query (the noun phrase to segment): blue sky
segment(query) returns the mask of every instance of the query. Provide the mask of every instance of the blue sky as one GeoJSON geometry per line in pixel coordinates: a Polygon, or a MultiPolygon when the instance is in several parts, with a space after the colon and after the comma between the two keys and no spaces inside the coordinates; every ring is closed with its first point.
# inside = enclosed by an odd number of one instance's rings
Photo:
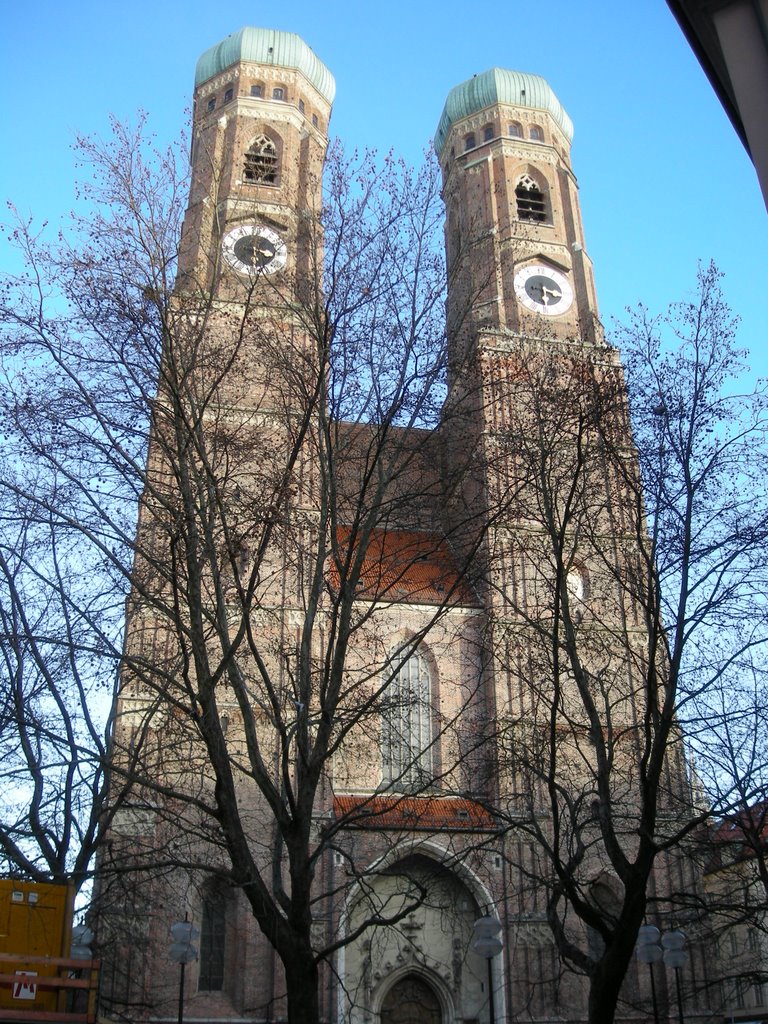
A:
{"type": "MultiPolygon", "coordinates": [[[[332,0],[271,6],[233,0],[221,5],[199,0],[136,0],[123,4],[44,0],[31,5],[14,4],[4,12],[1,61],[3,162],[0,166],[0,197],[54,226],[72,205],[77,169],[71,145],[76,133],[107,134],[109,114],[128,119],[140,108],[150,111],[150,124],[161,141],[173,139],[183,125],[190,104],[195,61],[201,52],[244,24],[297,31],[335,74],[338,92],[330,129],[350,147],[392,149],[415,162],[434,133],[449,88],[494,64],[544,75],[575,122],[573,165],[579,181],[588,250],[594,262],[602,317],[608,323],[639,299],[656,310],[692,291],[697,261],[713,258],[726,273],[725,294],[743,320],[740,342],[750,350],[755,372],[768,375],[765,295],[768,279],[768,218],[752,166],[663,0],[550,0],[546,5],[512,0],[482,4],[452,0],[390,0],[385,4],[332,0]]],[[[0,264],[11,265],[3,240],[0,264]]]]}

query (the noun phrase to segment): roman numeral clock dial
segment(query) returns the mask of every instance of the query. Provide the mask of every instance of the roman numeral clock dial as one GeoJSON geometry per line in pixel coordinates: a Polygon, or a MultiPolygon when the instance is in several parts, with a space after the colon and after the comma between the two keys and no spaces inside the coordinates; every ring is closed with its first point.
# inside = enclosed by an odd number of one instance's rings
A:
{"type": "Polygon", "coordinates": [[[264,226],[251,224],[242,224],[229,230],[223,239],[223,250],[226,261],[233,269],[242,274],[274,274],[285,267],[287,259],[287,248],[285,243],[277,232],[264,226]]]}
{"type": "Polygon", "coordinates": [[[573,290],[565,275],[550,267],[535,264],[527,266],[516,273],[514,281],[515,292],[521,304],[530,311],[549,316],[555,316],[567,312],[573,301],[573,290]]]}

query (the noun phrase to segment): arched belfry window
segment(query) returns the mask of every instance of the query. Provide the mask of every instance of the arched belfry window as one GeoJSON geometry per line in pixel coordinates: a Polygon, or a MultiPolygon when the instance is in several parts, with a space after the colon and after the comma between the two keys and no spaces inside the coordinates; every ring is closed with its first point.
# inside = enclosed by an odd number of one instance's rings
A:
{"type": "Polygon", "coordinates": [[[526,174],[521,177],[515,190],[517,205],[517,213],[518,219],[539,222],[547,221],[547,205],[545,195],[536,181],[530,175],[526,174]]]}
{"type": "Polygon", "coordinates": [[[511,122],[508,127],[508,133],[510,137],[523,138],[523,132],[522,125],[518,122],[511,122]]]}
{"type": "Polygon", "coordinates": [[[278,155],[276,143],[263,133],[255,139],[245,155],[243,174],[245,182],[260,184],[278,184],[278,155]]]}
{"type": "Polygon", "coordinates": [[[383,696],[382,723],[382,753],[384,781],[396,789],[415,789],[426,785],[433,779],[433,750],[432,681],[429,663],[423,652],[418,650],[403,661],[383,696]]]}
{"type": "Polygon", "coordinates": [[[544,136],[543,131],[540,127],[536,125],[531,125],[529,132],[529,136],[531,140],[536,141],[543,141],[544,136]]]}

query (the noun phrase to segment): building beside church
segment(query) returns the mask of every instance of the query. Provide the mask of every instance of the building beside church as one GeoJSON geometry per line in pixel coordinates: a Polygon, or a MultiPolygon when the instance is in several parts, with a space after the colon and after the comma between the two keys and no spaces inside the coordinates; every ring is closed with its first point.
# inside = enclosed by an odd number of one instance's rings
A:
{"type": "MultiPolygon", "coordinates": [[[[363,186],[348,188],[351,234],[340,226],[322,182],[335,80],[320,59],[294,34],[246,27],[204,53],[197,64],[189,200],[167,323],[138,536],[114,754],[116,786],[130,780],[101,858],[100,924],[107,1014],[160,1021],[175,1015],[179,973],[168,962],[170,924],[188,919],[199,931],[199,956],[186,966],[185,1020],[284,1021],[287,994],[314,987],[322,1020],[391,1024],[586,1020],[589,967],[637,916],[616,870],[633,859],[649,826],[637,780],[657,772],[658,829],[675,831],[692,801],[680,740],[669,720],[662,757],[647,706],[653,649],[646,599],[641,495],[618,353],[604,341],[570,156],[572,122],[547,82],[535,75],[494,68],[455,87],[447,99],[434,137],[446,214],[447,336],[424,336],[419,292],[404,268],[418,265],[417,209],[402,202],[397,217],[373,230],[363,186]],[[310,916],[315,978],[291,973],[291,943],[310,916]],[[487,960],[474,940],[476,921],[497,920],[503,949],[487,960]]],[[[677,895],[698,890],[689,861],[670,853],[651,867],[646,918],[684,924],[677,895]]],[[[619,998],[619,1019],[649,1019],[650,987],[632,958],[619,998]]],[[[701,952],[693,949],[687,1020],[704,1019],[701,952]]],[[[665,1007],[672,994],[661,972],[656,993],[665,1007]]]]}

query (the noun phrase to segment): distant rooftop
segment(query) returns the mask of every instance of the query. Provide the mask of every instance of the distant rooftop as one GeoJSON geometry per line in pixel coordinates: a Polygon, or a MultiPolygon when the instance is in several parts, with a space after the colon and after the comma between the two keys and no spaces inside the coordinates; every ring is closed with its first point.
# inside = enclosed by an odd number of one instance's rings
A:
{"type": "Polygon", "coordinates": [[[303,40],[297,34],[270,29],[243,27],[201,54],[196,66],[195,83],[196,88],[234,64],[243,61],[299,70],[331,104],[335,95],[335,80],[330,71],[303,40]]]}
{"type": "Polygon", "coordinates": [[[573,135],[573,123],[545,79],[537,75],[498,68],[492,68],[454,87],[448,94],[435,137],[435,150],[440,155],[451,127],[456,122],[490,106],[499,103],[547,111],[553,117],[570,143],[573,135]]]}

